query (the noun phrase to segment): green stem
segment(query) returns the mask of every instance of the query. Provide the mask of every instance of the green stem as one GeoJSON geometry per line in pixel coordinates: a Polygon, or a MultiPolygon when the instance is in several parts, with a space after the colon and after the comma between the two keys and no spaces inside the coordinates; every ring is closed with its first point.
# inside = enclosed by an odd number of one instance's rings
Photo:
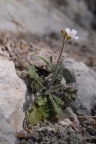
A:
{"type": "Polygon", "coordinates": [[[62,46],[59,57],[57,62],[53,76],[48,88],[49,89],[50,89],[54,82],[56,75],[56,71],[58,67],[59,62],[63,51],[65,43],[66,43],[65,38],[63,38],[63,42],[62,46]]]}

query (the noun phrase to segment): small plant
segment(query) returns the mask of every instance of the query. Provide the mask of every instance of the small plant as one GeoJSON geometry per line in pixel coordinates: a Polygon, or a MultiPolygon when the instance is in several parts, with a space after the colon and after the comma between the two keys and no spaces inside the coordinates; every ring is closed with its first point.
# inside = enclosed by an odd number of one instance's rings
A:
{"type": "Polygon", "coordinates": [[[73,99],[74,99],[74,94],[76,94],[76,91],[71,89],[70,87],[66,88],[62,85],[61,81],[63,76],[63,67],[61,62],[60,64],[60,59],[66,42],[70,40],[72,38],[78,39],[77,35],[76,37],[77,32],[73,28],[72,32],[69,28],[64,29],[66,30],[61,30],[61,33],[63,37],[63,42],[62,46],[58,59],[58,60],[55,67],[52,60],[52,57],[50,57],[50,61],[49,61],[42,57],[38,57],[43,60],[47,66],[48,70],[48,74],[47,75],[43,75],[41,71],[40,73],[40,70],[34,66],[30,66],[29,68],[28,75],[29,73],[28,89],[34,94],[35,98],[34,103],[29,111],[28,110],[27,119],[28,123],[33,124],[31,125],[36,125],[37,123],[46,119],[49,120],[57,120],[63,118],[64,114],[64,112],[63,111],[66,106],[64,102],[67,102],[73,99]]]}

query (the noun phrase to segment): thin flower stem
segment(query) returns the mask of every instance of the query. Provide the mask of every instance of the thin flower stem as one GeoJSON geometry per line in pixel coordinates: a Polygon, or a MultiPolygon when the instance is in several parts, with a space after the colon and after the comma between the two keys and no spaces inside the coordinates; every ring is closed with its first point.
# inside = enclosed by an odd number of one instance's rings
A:
{"type": "Polygon", "coordinates": [[[63,38],[63,42],[62,46],[58,59],[54,72],[52,79],[49,85],[48,89],[50,89],[54,82],[56,75],[56,70],[57,70],[60,59],[64,48],[64,46],[67,40],[65,40],[64,36],[63,38]]]}

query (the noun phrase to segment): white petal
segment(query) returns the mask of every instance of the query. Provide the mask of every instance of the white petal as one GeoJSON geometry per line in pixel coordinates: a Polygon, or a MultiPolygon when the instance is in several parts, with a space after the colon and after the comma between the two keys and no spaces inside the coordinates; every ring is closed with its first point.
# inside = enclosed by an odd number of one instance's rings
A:
{"type": "Polygon", "coordinates": [[[66,28],[65,30],[68,35],[70,35],[71,31],[69,28],[66,28]]]}
{"type": "Polygon", "coordinates": [[[71,34],[74,36],[77,34],[77,31],[73,29],[72,28],[71,34]]]}
{"type": "Polygon", "coordinates": [[[77,40],[80,38],[77,36],[72,37],[77,40]]]}

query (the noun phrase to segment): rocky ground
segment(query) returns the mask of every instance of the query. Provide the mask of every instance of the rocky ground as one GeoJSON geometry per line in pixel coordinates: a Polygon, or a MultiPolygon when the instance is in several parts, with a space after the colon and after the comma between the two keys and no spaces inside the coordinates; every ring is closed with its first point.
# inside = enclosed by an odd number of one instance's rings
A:
{"type": "Polygon", "coordinates": [[[26,134],[26,132],[24,131],[19,132],[17,135],[18,140],[17,138],[16,144],[48,144],[92,144],[90,143],[95,144],[96,142],[96,128],[95,130],[96,121],[92,119],[84,121],[82,124],[82,126],[79,124],[74,122],[73,124],[69,119],[65,119],[64,121],[58,123],[54,123],[48,122],[44,123],[44,122],[40,124],[37,126],[33,127],[32,132],[31,134],[26,134]]]}
{"type": "MultiPolygon", "coordinates": [[[[82,61],[86,59],[85,63],[89,66],[88,60],[90,60],[88,56],[88,52],[86,53],[86,57],[81,55],[79,55],[77,50],[76,54],[73,59],[73,52],[68,53],[68,50],[72,48],[73,50],[73,46],[79,48],[83,46],[77,43],[72,42],[70,43],[69,43],[62,55],[62,59],[64,59],[64,74],[65,84],[68,85],[75,84],[77,91],[77,97],[76,99],[69,108],[65,109],[65,118],[61,121],[57,123],[51,122],[45,122],[41,123],[34,127],[30,126],[26,128],[26,124],[24,125],[22,129],[21,123],[22,125],[24,118],[23,114],[20,118],[20,115],[18,121],[18,127],[22,130],[17,129],[17,125],[16,123],[17,119],[16,117],[22,113],[21,111],[17,113],[15,109],[15,113],[17,114],[13,114],[6,116],[10,118],[8,118],[8,123],[10,123],[14,129],[14,133],[16,138],[15,143],[18,144],[39,144],[37,143],[45,144],[49,143],[50,144],[77,144],[91,144],[91,143],[95,144],[96,142],[96,116],[95,118],[96,103],[95,101],[96,97],[95,93],[96,89],[96,74],[94,70],[93,72],[94,65],[90,64],[91,68],[87,67],[83,62],[79,62],[80,60],[79,58],[82,56],[82,61]],[[14,125],[12,121],[12,119],[14,121],[14,125]]],[[[18,40],[18,37],[10,38],[6,38],[6,35],[3,35],[3,38],[1,35],[1,47],[2,47],[0,55],[1,55],[1,63],[5,63],[5,67],[9,70],[5,71],[8,73],[13,73],[13,70],[8,71],[10,70],[6,67],[9,67],[8,64],[9,62],[11,66],[12,61],[14,62],[17,75],[25,81],[26,74],[28,66],[31,64],[33,64],[40,67],[44,66],[44,62],[43,64],[37,57],[38,55],[43,56],[47,58],[51,55],[53,56],[55,62],[58,55],[57,48],[58,48],[58,44],[62,44],[60,39],[54,35],[52,36],[53,38],[50,36],[42,37],[32,36],[33,38],[31,43],[30,39],[25,41],[26,40],[18,40]],[[7,62],[7,66],[6,65],[7,62]]],[[[22,103],[17,102],[19,104],[16,109],[20,108],[23,104],[23,108],[24,112],[25,110],[26,100],[24,104],[24,99],[23,96],[21,100],[18,97],[18,101],[22,101],[22,103]]],[[[21,88],[26,94],[26,89],[22,84],[21,88]]],[[[12,78],[14,81],[14,77],[15,76],[10,75],[12,78]]],[[[19,92],[21,93],[19,89],[18,94],[18,96],[20,96],[19,92]]],[[[25,98],[27,100],[28,94],[27,94],[25,98]]],[[[11,107],[13,102],[11,99],[11,107]]],[[[14,89],[12,87],[12,91],[14,92],[14,89]]],[[[15,78],[16,79],[18,79],[17,82],[19,82],[18,78],[15,78]]],[[[28,107],[28,103],[27,103],[27,109],[28,107]]],[[[17,100],[17,96],[16,97],[16,102],[17,100]]],[[[13,86],[13,82],[12,80],[12,84],[13,86]]],[[[6,75],[5,80],[7,77],[6,75]]],[[[15,88],[18,89],[20,88],[15,88]]],[[[16,94],[17,95],[17,91],[16,94]]]]}
{"type": "Polygon", "coordinates": [[[96,144],[96,0],[71,0],[73,1],[67,0],[52,0],[54,1],[46,0],[47,1],[39,0],[29,0],[28,2],[25,0],[20,1],[16,0],[13,1],[11,0],[6,1],[2,0],[0,2],[0,144],[56,144],[96,144]],[[29,125],[26,128],[26,121],[23,121],[25,117],[25,113],[29,108],[33,101],[31,93],[29,95],[26,85],[26,75],[28,66],[31,64],[41,68],[44,67],[44,63],[38,59],[38,56],[42,56],[48,59],[51,56],[53,56],[53,61],[56,62],[59,53],[62,45],[62,37],[60,33],[61,29],[66,27],[73,28],[78,31],[79,40],[77,41],[72,40],[66,45],[62,54],[62,57],[64,69],[64,85],[71,86],[71,85],[77,89],[77,96],[75,100],[72,104],[66,106],[64,111],[65,115],[64,119],[58,122],[52,122],[45,121],[33,127],[29,125]]]}

